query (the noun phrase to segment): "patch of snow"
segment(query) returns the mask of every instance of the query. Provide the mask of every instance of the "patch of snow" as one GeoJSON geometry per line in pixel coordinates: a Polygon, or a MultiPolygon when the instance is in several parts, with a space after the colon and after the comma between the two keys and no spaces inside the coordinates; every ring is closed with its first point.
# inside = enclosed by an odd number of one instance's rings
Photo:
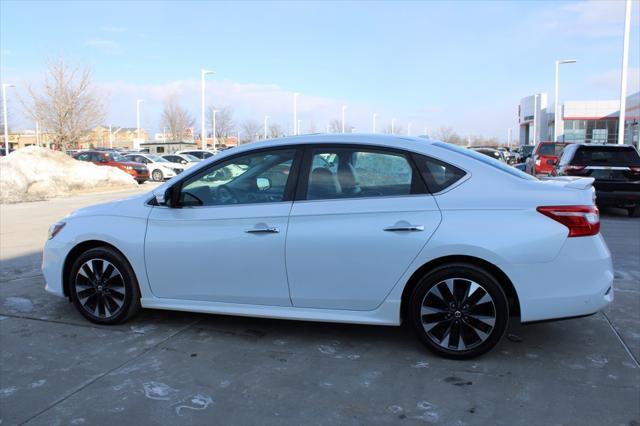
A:
{"type": "Polygon", "coordinates": [[[0,398],[11,396],[13,394],[17,391],[17,388],[14,386],[10,386],[12,387],[8,387],[0,389],[0,398]]]}
{"type": "Polygon", "coordinates": [[[5,157],[0,158],[0,203],[12,203],[42,200],[59,196],[111,189],[124,189],[138,186],[136,182],[130,175],[115,167],[99,166],[92,163],[76,160],[62,152],[50,150],[42,147],[29,146],[15,151],[5,157]]]}
{"type": "Polygon", "coordinates": [[[33,309],[33,305],[30,299],[25,298],[21,297],[7,297],[4,302],[4,306],[13,311],[22,312],[22,313],[31,312],[33,309]]]}
{"type": "Polygon", "coordinates": [[[33,389],[41,387],[46,383],[46,380],[42,379],[31,383],[30,386],[31,389],[33,389]]]}
{"type": "Polygon", "coordinates": [[[187,398],[188,401],[182,401],[186,403],[176,407],[176,414],[182,417],[181,410],[185,409],[192,410],[204,410],[210,406],[213,402],[212,398],[207,395],[198,394],[191,397],[187,398]]]}
{"type": "Polygon", "coordinates": [[[146,397],[150,399],[159,400],[169,400],[171,394],[178,391],[163,383],[152,381],[143,384],[144,392],[146,397]]]}

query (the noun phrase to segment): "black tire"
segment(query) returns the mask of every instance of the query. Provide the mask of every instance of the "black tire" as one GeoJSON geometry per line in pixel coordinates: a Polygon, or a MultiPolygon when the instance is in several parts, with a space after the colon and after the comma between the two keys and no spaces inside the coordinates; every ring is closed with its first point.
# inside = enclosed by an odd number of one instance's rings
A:
{"type": "Polygon", "coordinates": [[[409,303],[408,312],[412,326],[422,342],[433,352],[443,357],[454,359],[468,359],[482,355],[494,347],[505,333],[509,317],[508,301],[498,281],[484,269],[471,264],[457,263],[438,267],[424,276],[413,290],[409,303]]]}
{"type": "Polygon", "coordinates": [[[629,217],[633,217],[635,218],[640,217],[640,206],[636,206],[634,207],[628,208],[628,211],[629,217]]]}
{"type": "Polygon", "coordinates": [[[151,176],[153,181],[159,182],[163,181],[164,177],[163,173],[161,170],[157,169],[153,171],[151,176]]]}
{"type": "Polygon", "coordinates": [[[111,325],[125,322],[134,316],[140,309],[140,290],[134,273],[128,262],[119,252],[107,247],[98,247],[86,251],[77,258],[72,265],[68,279],[70,297],[74,305],[83,316],[90,321],[98,324],[111,325]],[[103,272],[93,273],[101,268],[103,272]]]}
{"type": "Polygon", "coordinates": [[[140,179],[136,181],[139,183],[137,184],[141,185],[146,182],[146,180],[140,179]]]}

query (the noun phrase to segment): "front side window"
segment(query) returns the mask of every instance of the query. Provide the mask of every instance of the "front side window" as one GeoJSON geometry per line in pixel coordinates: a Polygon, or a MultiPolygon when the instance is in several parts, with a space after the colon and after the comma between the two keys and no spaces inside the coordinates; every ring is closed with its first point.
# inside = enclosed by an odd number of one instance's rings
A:
{"type": "Polygon", "coordinates": [[[285,193],[296,150],[277,150],[244,155],[215,165],[186,180],[182,186],[179,197],[179,203],[183,206],[209,206],[274,202],[284,201],[285,193]]]}
{"type": "Polygon", "coordinates": [[[312,159],[308,179],[306,198],[310,200],[394,196],[401,196],[426,192],[418,175],[414,171],[408,158],[404,155],[388,152],[363,150],[359,149],[337,148],[338,149],[316,149],[312,151],[312,159]]]}

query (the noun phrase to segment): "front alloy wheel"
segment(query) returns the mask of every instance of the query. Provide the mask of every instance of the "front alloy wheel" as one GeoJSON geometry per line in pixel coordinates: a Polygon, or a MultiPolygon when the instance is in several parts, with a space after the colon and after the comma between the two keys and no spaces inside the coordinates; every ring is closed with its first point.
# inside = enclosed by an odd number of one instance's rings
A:
{"type": "Polygon", "coordinates": [[[451,358],[462,359],[478,356],[495,346],[503,334],[508,321],[508,304],[503,291],[495,279],[485,271],[472,265],[452,265],[441,267],[424,277],[413,292],[411,303],[414,327],[427,347],[440,355],[451,358]]]}
{"type": "Polygon", "coordinates": [[[138,311],[140,306],[138,285],[131,267],[121,254],[107,247],[100,247],[88,250],[79,256],[73,264],[69,278],[69,293],[74,304],[80,313],[90,321],[101,324],[114,324],[126,321],[138,311]]]}
{"type": "Polygon", "coordinates": [[[158,169],[157,169],[152,172],[152,179],[157,182],[159,182],[163,180],[164,176],[162,171],[158,169]]]}

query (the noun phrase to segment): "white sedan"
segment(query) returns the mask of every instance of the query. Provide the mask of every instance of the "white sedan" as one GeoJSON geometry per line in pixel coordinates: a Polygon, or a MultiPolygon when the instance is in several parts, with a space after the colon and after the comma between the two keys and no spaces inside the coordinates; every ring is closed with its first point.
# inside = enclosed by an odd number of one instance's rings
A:
{"type": "Polygon", "coordinates": [[[152,180],[159,182],[173,177],[183,172],[186,168],[183,164],[171,162],[157,155],[142,153],[137,153],[135,154],[128,154],[124,156],[132,161],[133,161],[145,164],[149,170],[152,180]]]}
{"type": "Polygon", "coordinates": [[[500,340],[511,317],[527,322],[583,316],[598,312],[613,300],[613,272],[610,253],[602,237],[590,177],[543,182],[481,154],[437,141],[392,136],[339,134],[300,136],[245,145],[200,163],[148,194],[108,204],[81,209],[53,225],[44,251],[43,270],[49,292],[69,299],[86,319],[101,324],[117,324],[131,318],[141,307],[148,308],[287,319],[389,325],[409,322],[428,349],[450,358],[469,358],[486,352],[500,340]]]}

